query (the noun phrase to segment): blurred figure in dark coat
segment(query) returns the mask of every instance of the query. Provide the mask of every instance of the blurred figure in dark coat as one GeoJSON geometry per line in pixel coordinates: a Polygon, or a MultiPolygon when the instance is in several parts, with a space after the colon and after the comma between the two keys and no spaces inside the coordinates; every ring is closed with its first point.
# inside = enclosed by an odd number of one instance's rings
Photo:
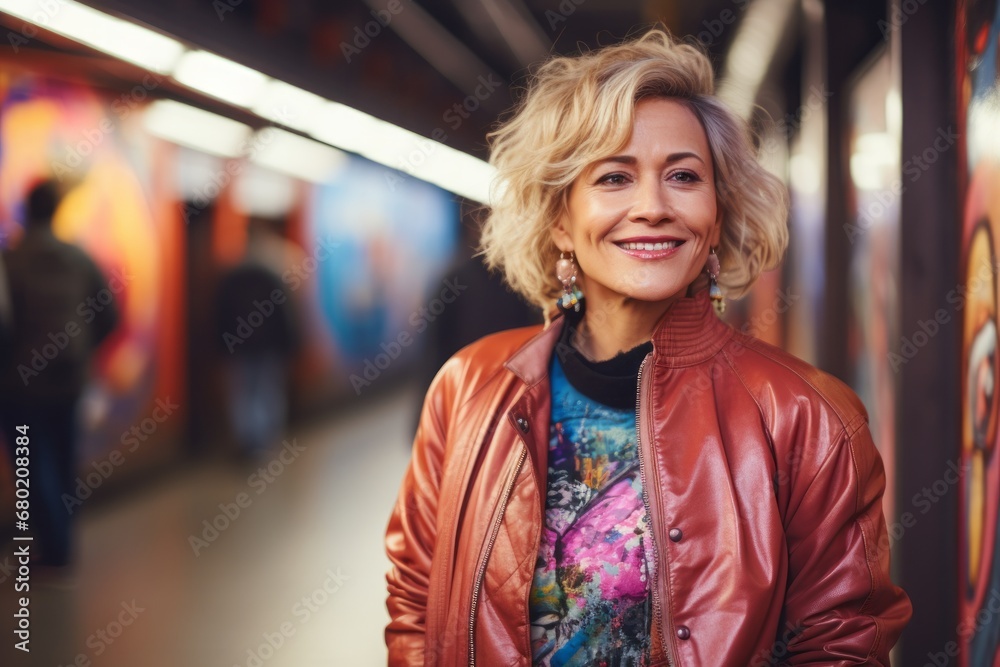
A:
{"type": "Polygon", "coordinates": [[[230,425],[241,455],[250,460],[260,459],[282,439],[287,422],[290,366],[301,344],[301,328],[299,314],[290,289],[281,278],[291,263],[296,249],[275,230],[276,222],[254,218],[249,221],[246,257],[221,277],[216,298],[217,327],[226,373],[230,425]]]}
{"type": "Polygon", "coordinates": [[[3,253],[10,295],[11,326],[0,364],[0,420],[4,440],[11,444],[10,454],[29,458],[29,524],[35,535],[32,551],[37,548],[41,565],[68,566],[72,557],[71,511],[61,503],[63,494],[72,496],[76,472],[77,406],[89,377],[89,364],[98,345],[110,335],[119,320],[114,295],[100,269],[81,248],[56,239],[50,226],[61,199],[58,183],[50,180],[38,184],[29,191],[25,207],[25,233],[17,246],[3,253]],[[17,448],[27,442],[27,450],[17,448]]]}

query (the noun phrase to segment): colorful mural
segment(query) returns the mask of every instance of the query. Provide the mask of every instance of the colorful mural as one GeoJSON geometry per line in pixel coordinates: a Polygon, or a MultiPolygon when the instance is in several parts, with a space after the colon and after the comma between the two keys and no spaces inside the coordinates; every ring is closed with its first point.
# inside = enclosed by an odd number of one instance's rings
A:
{"type": "Polygon", "coordinates": [[[112,449],[131,448],[130,458],[145,458],[154,452],[136,452],[149,435],[139,438],[129,430],[144,420],[158,398],[181,404],[180,381],[177,273],[173,269],[179,262],[180,230],[172,218],[165,188],[156,181],[157,151],[163,148],[143,133],[137,122],[142,106],[138,98],[25,72],[6,71],[0,78],[0,233],[5,245],[16,244],[21,232],[23,198],[28,188],[40,178],[55,177],[67,192],[53,222],[56,236],[83,248],[94,258],[108,279],[111,295],[95,295],[95,305],[82,305],[77,311],[81,318],[110,297],[120,312],[119,326],[98,352],[92,381],[82,400],[81,416],[85,433],[79,454],[82,469],[92,473],[89,463],[105,458],[112,449]]]}
{"type": "Polygon", "coordinates": [[[969,0],[958,3],[956,33],[960,133],[965,139],[959,160],[959,191],[962,195],[962,250],[960,287],[952,294],[956,308],[963,310],[962,360],[961,479],[959,635],[962,665],[1000,665],[1000,617],[991,611],[994,598],[1000,596],[1000,532],[998,528],[1000,497],[1000,459],[997,455],[997,429],[998,407],[996,385],[998,377],[997,336],[997,258],[1000,240],[1000,110],[1000,79],[998,75],[998,38],[1000,34],[1000,4],[995,0],[969,0]]]}
{"type": "Polygon", "coordinates": [[[457,244],[458,208],[454,198],[444,190],[357,157],[352,157],[328,182],[313,189],[306,227],[307,253],[319,260],[301,268],[316,275],[317,286],[316,298],[328,338],[342,367],[358,370],[385,352],[384,346],[394,351],[401,333],[407,333],[414,349],[420,348],[419,335],[434,315],[421,307],[433,282],[441,278],[438,267],[446,266],[457,244]]]}

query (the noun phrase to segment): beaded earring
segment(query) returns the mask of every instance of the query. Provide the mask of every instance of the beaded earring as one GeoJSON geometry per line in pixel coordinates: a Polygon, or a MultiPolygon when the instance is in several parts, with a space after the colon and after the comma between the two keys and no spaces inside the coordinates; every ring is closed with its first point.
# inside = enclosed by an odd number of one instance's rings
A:
{"type": "Polygon", "coordinates": [[[563,286],[564,293],[556,302],[558,308],[565,313],[571,310],[579,313],[583,299],[583,295],[576,284],[577,269],[572,252],[567,258],[567,253],[561,252],[556,264],[556,276],[563,286]]]}
{"type": "Polygon", "coordinates": [[[710,292],[709,296],[718,315],[722,315],[725,310],[725,303],[722,291],[717,282],[721,269],[720,262],[716,252],[715,248],[711,248],[705,269],[710,279],[710,292]]]}

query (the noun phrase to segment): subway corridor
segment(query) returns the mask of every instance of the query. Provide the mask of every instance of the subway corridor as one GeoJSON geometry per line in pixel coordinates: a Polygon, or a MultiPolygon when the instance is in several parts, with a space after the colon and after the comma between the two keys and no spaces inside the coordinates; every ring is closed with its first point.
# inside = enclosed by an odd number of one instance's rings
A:
{"type": "MultiPolygon", "coordinates": [[[[258,465],[205,464],[167,476],[138,491],[83,510],[77,527],[78,561],[71,575],[44,578],[33,570],[31,606],[32,628],[30,661],[17,662],[34,666],[157,667],[314,667],[383,665],[387,659],[382,634],[386,621],[384,576],[388,566],[381,540],[408,457],[416,392],[402,388],[331,419],[290,433],[301,453],[286,447],[283,462],[276,451],[258,465]],[[277,474],[259,475],[260,464],[277,474]],[[216,532],[206,528],[206,521],[222,528],[216,532]]],[[[13,598],[13,586],[2,586],[2,596],[13,598]]],[[[4,599],[4,609],[13,609],[13,599],[4,599]]],[[[12,642],[4,641],[4,652],[13,651],[12,642]]]]}

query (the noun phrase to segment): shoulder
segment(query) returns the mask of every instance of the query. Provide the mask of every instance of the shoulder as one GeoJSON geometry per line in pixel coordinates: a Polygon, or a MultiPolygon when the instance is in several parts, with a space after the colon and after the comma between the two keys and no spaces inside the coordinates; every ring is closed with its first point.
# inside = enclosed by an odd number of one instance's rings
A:
{"type": "Polygon", "coordinates": [[[461,349],[446,361],[438,371],[431,383],[425,397],[420,424],[430,424],[440,433],[448,433],[456,423],[460,423],[474,406],[492,402],[487,397],[499,393],[515,379],[514,373],[505,368],[506,362],[541,331],[543,327],[539,325],[504,331],[488,335],[461,349]]]}
{"type": "Polygon", "coordinates": [[[466,346],[453,355],[442,367],[437,376],[471,390],[488,383],[490,379],[506,373],[505,364],[525,345],[543,331],[542,325],[533,325],[490,334],[466,346]]]}
{"type": "Polygon", "coordinates": [[[722,353],[746,389],[754,398],[761,410],[766,423],[773,424],[792,422],[798,423],[803,419],[818,420],[815,426],[838,432],[847,431],[847,436],[868,422],[868,414],[862,402],[853,390],[842,381],[783,350],[738,331],[722,353]]]}

